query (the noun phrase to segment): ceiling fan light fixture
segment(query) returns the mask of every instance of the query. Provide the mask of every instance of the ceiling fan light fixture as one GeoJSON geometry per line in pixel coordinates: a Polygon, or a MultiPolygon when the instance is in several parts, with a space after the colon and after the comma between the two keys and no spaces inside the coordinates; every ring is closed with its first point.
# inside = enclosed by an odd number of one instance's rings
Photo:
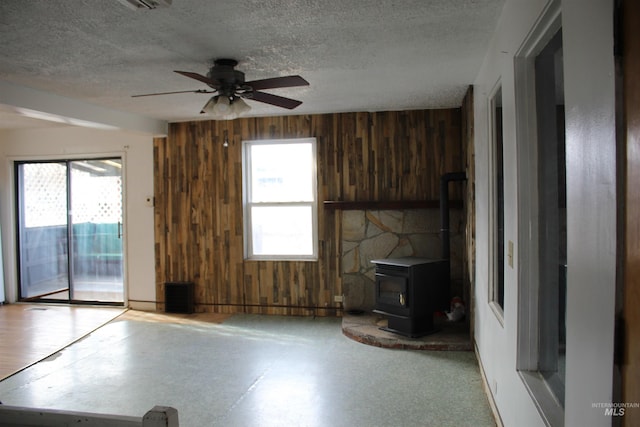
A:
{"type": "Polygon", "coordinates": [[[216,97],[211,97],[208,101],[203,107],[200,112],[200,114],[212,114],[215,103],[216,97]]]}
{"type": "Polygon", "coordinates": [[[232,104],[232,109],[236,116],[239,116],[251,110],[251,108],[242,98],[238,97],[237,96],[234,100],[232,104]]]}
{"type": "Polygon", "coordinates": [[[223,117],[229,115],[231,112],[231,106],[229,98],[226,96],[218,96],[214,104],[212,111],[212,115],[223,117]]]}
{"type": "Polygon", "coordinates": [[[237,97],[231,98],[227,96],[222,96],[215,96],[210,99],[201,110],[201,114],[209,114],[213,120],[232,120],[247,112],[251,109],[241,98],[237,97]]]}

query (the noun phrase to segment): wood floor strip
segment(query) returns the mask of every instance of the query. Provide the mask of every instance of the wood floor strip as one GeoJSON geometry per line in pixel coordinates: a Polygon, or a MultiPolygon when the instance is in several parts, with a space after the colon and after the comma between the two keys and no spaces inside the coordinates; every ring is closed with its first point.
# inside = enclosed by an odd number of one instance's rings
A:
{"type": "Polygon", "coordinates": [[[34,304],[9,304],[0,306],[0,380],[3,380],[28,367],[52,355],[110,321],[124,313],[127,309],[121,308],[34,304]]]}

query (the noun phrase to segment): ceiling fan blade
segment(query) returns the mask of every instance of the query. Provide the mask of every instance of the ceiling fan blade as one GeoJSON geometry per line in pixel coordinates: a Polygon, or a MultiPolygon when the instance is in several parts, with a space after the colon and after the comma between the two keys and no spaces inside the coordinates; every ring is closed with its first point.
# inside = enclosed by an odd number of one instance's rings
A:
{"type": "Polygon", "coordinates": [[[209,77],[204,76],[197,73],[184,71],[173,71],[177,73],[185,76],[202,82],[212,87],[218,89],[221,85],[221,84],[218,80],[209,78],[209,77]]]}
{"type": "Polygon", "coordinates": [[[132,95],[132,97],[144,97],[148,96],[165,95],[171,94],[188,93],[213,93],[217,91],[215,90],[206,90],[201,89],[197,90],[177,91],[166,92],[156,93],[144,94],[132,95]]]}
{"type": "Polygon", "coordinates": [[[303,103],[300,101],[271,94],[263,92],[254,91],[249,99],[273,105],[280,107],[289,109],[293,109],[303,103]]]}
{"type": "Polygon", "coordinates": [[[271,78],[246,82],[244,84],[251,86],[255,90],[259,90],[276,88],[280,88],[300,86],[308,86],[309,84],[305,79],[298,75],[294,75],[292,76],[288,76],[271,78]]]}

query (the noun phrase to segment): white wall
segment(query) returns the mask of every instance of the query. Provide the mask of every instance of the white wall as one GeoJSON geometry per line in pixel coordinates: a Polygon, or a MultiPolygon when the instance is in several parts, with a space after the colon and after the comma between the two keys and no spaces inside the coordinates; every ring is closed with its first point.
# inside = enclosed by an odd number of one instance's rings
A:
{"type": "Polygon", "coordinates": [[[153,194],[153,143],[152,136],[113,130],[99,130],[75,127],[54,127],[28,130],[0,131],[0,219],[2,227],[2,246],[4,258],[6,300],[13,303],[17,297],[17,278],[16,265],[13,160],[87,158],[109,155],[122,156],[124,164],[123,172],[125,187],[124,237],[126,297],[131,308],[155,310],[154,218],[153,209],[145,204],[145,199],[153,194]]]}
{"type": "Polygon", "coordinates": [[[474,85],[474,104],[476,192],[476,281],[475,340],[486,377],[501,417],[506,426],[538,426],[544,424],[516,370],[518,262],[517,190],[514,61],[515,54],[546,5],[546,0],[507,0],[494,37],[474,85]],[[512,240],[517,251],[514,255],[514,268],[505,268],[504,323],[500,322],[489,304],[489,210],[490,192],[489,188],[490,124],[489,98],[498,80],[502,84],[503,118],[505,225],[505,241],[512,240]]]}
{"type": "MultiPolygon", "coordinates": [[[[605,418],[603,409],[592,408],[592,403],[611,402],[615,276],[615,158],[613,60],[613,2],[606,0],[562,0],[560,5],[562,14],[567,132],[568,266],[567,351],[565,426],[610,425],[611,418],[605,418]]],[[[474,85],[476,198],[476,234],[475,337],[479,356],[500,415],[506,426],[540,426],[544,422],[517,371],[518,323],[519,262],[528,262],[518,258],[518,235],[527,231],[527,224],[518,224],[518,144],[516,124],[514,57],[550,3],[546,0],[507,0],[495,34],[474,85]],[[489,119],[488,98],[499,79],[502,83],[505,192],[505,240],[515,242],[514,267],[505,268],[504,324],[500,323],[489,303],[489,119]]]]}

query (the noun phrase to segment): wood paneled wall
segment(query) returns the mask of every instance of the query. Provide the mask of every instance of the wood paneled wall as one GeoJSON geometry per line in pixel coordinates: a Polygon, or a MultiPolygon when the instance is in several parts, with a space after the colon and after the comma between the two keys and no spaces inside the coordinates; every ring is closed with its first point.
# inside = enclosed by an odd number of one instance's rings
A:
{"type": "MultiPolygon", "coordinates": [[[[232,121],[201,121],[170,124],[168,137],[154,139],[156,271],[158,310],[164,310],[164,282],[195,281],[197,311],[234,312],[299,315],[340,315],[340,304],[334,302],[334,295],[342,295],[341,270],[340,211],[323,208],[322,201],[371,201],[438,200],[440,175],[464,169],[461,145],[461,109],[365,113],[346,113],[237,119],[232,121]],[[243,259],[242,140],[298,137],[317,137],[319,209],[319,258],[317,262],[250,261],[243,259]],[[228,147],[222,146],[226,135],[228,147]]],[[[459,200],[463,197],[459,189],[451,189],[450,198],[459,200]]]]}

